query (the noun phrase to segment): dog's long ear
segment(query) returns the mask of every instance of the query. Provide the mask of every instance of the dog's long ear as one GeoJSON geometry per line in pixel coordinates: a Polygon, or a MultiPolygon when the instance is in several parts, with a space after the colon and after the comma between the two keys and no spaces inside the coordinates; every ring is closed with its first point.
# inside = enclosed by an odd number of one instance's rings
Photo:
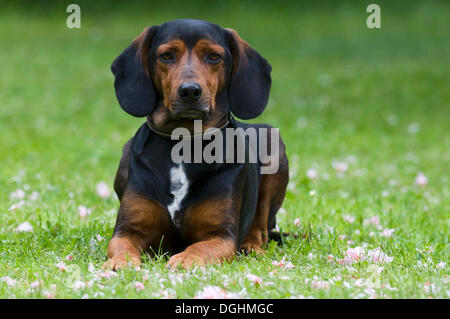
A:
{"type": "Polygon", "coordinates": [[[115,77],[114,84],[117,98],[122,109],[134,116],[139,117],[148,115],[152,112],[155,105],[157,97],[155,91],[148,69],[147,60],[152,40],[158,28],[156,25],[152,27],[148,27],[133,41],[131,45],[127,48],[116,58],[112,64],[111,69],[115,77]]]}
{"type": "Polygon", "coordinates": [[[231,29],[225,29],[233,61],[231,80],[229,90],[229,101],[232,113],[242,119],[248,119],[257,117],[262,113],[266,106],[269,96],[271,84],[271,67],[267,60],[261,56],[258,52],[249,46],[248,43],[241,39],[235,30],[231,29]]]}

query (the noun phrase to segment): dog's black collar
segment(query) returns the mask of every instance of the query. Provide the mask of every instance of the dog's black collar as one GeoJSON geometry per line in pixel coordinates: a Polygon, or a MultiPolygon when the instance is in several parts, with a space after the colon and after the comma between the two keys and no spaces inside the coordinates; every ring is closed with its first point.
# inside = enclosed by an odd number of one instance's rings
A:
{"type": "MultiPolygon", "coordinates": [[[[207,134],[203,133],[199,134],[191,134],[187,137],[184,138],[193,139],[199,137],[211,136],[212,135],[219,131],[220,131],[225,128],[230,124],[231,120],[227,120],[225,124],[218,128],[214,128],[214,129],[207,132],[207,134]]],[[[168,139],[172,139],[172,134],[170,134],[160,131],[152,126],[150,122],[149,117],[146,118],[146,123],[149,129],[156,134],[164,138],[168,139]]]]}

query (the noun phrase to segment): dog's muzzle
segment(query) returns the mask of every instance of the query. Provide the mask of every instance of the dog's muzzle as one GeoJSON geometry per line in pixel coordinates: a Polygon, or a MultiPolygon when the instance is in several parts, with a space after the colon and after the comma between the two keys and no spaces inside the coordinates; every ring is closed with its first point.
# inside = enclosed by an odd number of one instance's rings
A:
{"type": "Polygon", "coordinates": [[[208,116],[209,110],[209,103],[205,103],[202,98],[203,93],[201,87],[198,83],[192,82],[184,82],[179,86],[178,91],[178,102],[173,108],[172,114],[172,118],[176,120],[185,119],[199,119],[204,120],[208,116]]]}

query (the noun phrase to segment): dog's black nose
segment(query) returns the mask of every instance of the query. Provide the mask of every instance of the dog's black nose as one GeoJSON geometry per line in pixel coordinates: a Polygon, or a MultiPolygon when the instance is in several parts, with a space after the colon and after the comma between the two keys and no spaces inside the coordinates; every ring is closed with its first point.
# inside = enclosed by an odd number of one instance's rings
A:
{"type": "Polygon", "coordinates": [[[179,86],[178,90],[178,94],[179,96],[183,101],[184,102],[189,103],[193,103],[197,102],[200,98],[202,94],[202,89],[200,85],[196,83],[190,82],[186,82],[188,83],[183,83],[179,86]]]}

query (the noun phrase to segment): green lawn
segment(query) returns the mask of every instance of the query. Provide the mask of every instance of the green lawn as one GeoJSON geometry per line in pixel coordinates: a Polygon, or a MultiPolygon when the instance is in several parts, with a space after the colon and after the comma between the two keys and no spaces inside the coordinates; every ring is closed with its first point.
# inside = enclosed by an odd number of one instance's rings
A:
{"type": "Polygon", "coordinates": [[[276,7],[229,1],[218,6],[202,0],[196,5],[157,4],[142,6],[137,3],[124,7],[81,1],[82,27],[79,31],[66,28],[66,4],[62,1],[38,7],[27,2],[17,3],[10,1],[0,5],[0,298],[189,298],[208,294],[207,286],[218,286],[231,295],[246,298],[286,298],[295,297],[336,298],[450,298],[449,255],[450,89],[450,4],[446,2],[406,2],[379,1],[383,28],[370,30],[365,26],[367,1],[295,5],[280,1],[276,7]],[[185,17],[205,19],[234,29],[273,64],[273,83],[269,105],[257,122],[266,122],[278,127],[287,146],[291,176],[288,193],[278,220],[279,229],[301,235],[297,239],[289,237],[283,247],[270,244],[265,255],[238,256],[232,263],[188,271],[169,272],[165,267],[167,255],[155,260],[147,259],[140,270],[127,270],[112,274],[101,272],[119,203],[115,196],[104,199],[96,194],[96,185],[103,180],[111,188],[123,145],[135,132],[143,120],[130,117],[120,109],[115,97],[110,63],[145,26],[185,17]],[[33,232],[13,231],[23,222],[31,223],[33,232]],[[379,246],[383,254],[381,262],[369,256],[379,246]],[[80,205],[91,209],[92,213],[81,219],[79,214],[80,205]],[[365,259],[351,263],[352,252],[365,259]],[[427,185],[420,185],[420,172],[426,177],[427,185]]]}

